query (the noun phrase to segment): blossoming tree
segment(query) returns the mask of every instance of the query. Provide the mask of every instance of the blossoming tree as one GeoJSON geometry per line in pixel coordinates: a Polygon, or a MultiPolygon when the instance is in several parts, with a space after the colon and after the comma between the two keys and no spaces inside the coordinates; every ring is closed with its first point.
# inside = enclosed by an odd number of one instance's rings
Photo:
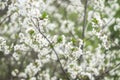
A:
{"type": "Polygon", "coordinates": [[[120,80],[120,34],[119,36],[120,30],[120,20],[119,16],[120,8],[118,0],[1,0],[0,3],[0,80],[120,80]]]}

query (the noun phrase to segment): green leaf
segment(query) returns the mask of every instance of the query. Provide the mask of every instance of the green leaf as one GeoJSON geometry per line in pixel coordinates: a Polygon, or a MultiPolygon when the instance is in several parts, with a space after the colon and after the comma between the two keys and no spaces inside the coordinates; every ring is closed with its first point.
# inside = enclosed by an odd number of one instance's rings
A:
{"type": "Polygon", "coordinates": [[[35,33],[34,30],[30,30],[27,32],[31,35],[33,35],[35,33]]]}
{"type": "Polygon", "coordinates": [[[62,37],[60,35],[57,39],[57,43],[60,43],[62,41],[62,37]]]}
{"type": "Polygon", "coordinates": [[[70,50],[75,51],[76,51],[76,48],[73,48],[70,50]]]}
{"type": "Polygon", "coordinates": [[[45,12],[43,12],[41,18],[44,19],[47,17],[47,13],[45,12]]]}
{"type": "Polygon", "coordinates": [[[45,2],[46,2],[46,0],[42,0],[45,2]]]}
{"type": "Polygon", "coordinates": [[[50,44],[50,48],[54,48],[53,44],[50,44]]]}
{"type": "Polygon", "coordinates": [[[93,18],[92,21],[93,22],[97,24],[98,24],[98,20],[95,18],[93,18]]]}
{"type": "Polygon", "coordinates": [[[74,66],[75,65],[71,64],[70,67],[73,68],[74,66]]]}
{"type": "Polygon", "coordinates": [[[77,42],[75,38],[71,38],[73,39],[71,40],[73,44],[77,44],[75,43],[77,42]]]}

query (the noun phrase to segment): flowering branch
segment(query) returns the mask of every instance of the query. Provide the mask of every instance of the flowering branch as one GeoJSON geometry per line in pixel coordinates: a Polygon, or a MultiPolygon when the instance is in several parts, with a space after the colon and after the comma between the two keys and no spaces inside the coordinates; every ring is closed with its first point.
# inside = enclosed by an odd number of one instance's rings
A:
{"type": "MultiPolygon", "coordinates": [[[[48,42],[50,44],[51,48],[54,52],[57,58],[60,65],[60,67],[63,72],[64,73],[67,80],[70,80],[65,71],[63,67],[61,61],[60,63],[60,59],[58,55],[58,54],[54,48],[53,44],[51,42],[41,31],[39,27],[39,26],[36,26],[33,20],[31,20],[38,31],[48,42]]],[[[39,23],[37,24],[39,25],[39,23]]]]}
{"type": "MultiPolygon", "coordinates": [[[[106,26],[110,25],[109,24],[113,19],[113,18],[109,20],[106,24],[102,26],[102,31],[106,26]]],[[[87,41],[93,37],[95,35],[91,35],[90,37],[85,40],[87,41]]]]}
{"type": "Polygon", "coordinates": [[[105,70],[104,72],[97,76],[95,76],[95,80],[101,80],[101,78],[102,78],[106,77],[104,76],[110,73],[111,71],[115,71],[115,67],[116,68],[120,66],[120,63],[116,64],[118,65],[114,65],[116,66],[111,69],[110,68],[105,70]]]}

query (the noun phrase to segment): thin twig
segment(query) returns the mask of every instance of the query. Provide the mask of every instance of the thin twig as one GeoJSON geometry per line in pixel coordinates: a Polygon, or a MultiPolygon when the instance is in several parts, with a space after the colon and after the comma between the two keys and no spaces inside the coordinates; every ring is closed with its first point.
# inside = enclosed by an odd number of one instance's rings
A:
{"type": "Polygon", "coordinates": [[[2,25],[5,20],[13,14],[11,14],[7,16],[0,22],[0,25],[2,25]]]}
{"type": "Polygon", "coordinates": [[[102,30],[103,29],[107,26],[109,25],[109,24],[113,19],[112,17],[106,24],[102,26],[102,30]]]}
{"type": "MultiPolygon", "coordinates": [[[[40,26],[36,26],[33,20],[31,20],[33,23],[36,29],[38,29],[38,31],[48,42],[51,46],[51,48],[57,57],[58,61],[60,65],[60,67],[63,72],[64,73],[67,80],[70,80],[65,71],[64,70],[64,69],[61,62],[60,63],[60,59],[58,55],[58,54],[54,48],[54,47],[51,42],[41,31],[39,27],[40,26]]],[[[39,23],[38,22],[38,24],[39,24],[39,23]]]]}
{"type": "Polygon", "coordinates": [[[120,63],[116,64],[118,65],[114,65],[116,66],[111,69],[110,67],[109,69],[107,68],[104,72],[97,76],[93,76],[95,77],[95,80],[102,80],[100,79],[105,77],[106,74],[107,76],[110,72],[115,71],[118,66],[120,66],[120,63]]]}
{"type": "MultiPolygon", "coordinates": [[[[102,26],[102,31],[107,25],[108,27],[109,23],[114,19],[110,19],[106,24],[102,26]]],[[[90,40],[93,36],[94,38],[94,35],[91,35],[90,37],[86,39],[86,41],[90,40]]]]}
{"type": "Polygon", "coordinates": [[[115,71],[117,67],[120,67],[120,63],[118,63],[115,67],[110,70],[109,72],[115,71]]]}

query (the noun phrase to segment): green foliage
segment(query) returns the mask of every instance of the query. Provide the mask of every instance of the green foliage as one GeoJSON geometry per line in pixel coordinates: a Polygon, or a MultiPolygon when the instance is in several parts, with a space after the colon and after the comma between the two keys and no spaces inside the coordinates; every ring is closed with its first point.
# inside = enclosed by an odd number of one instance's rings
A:
{"type": "Polygon", "coordinates": [[[47,12],[44,11],[42,14],[41,19],[45,19],[47,16],[47,12]]]}
{"type": "Polygon", "coordinates": [[[76,21],[77,18],[78,20],[78,14],[76,13],[69,13],[68,16],[70,20],[75,21],[76,21]]]}
{"type": "Polygon", "coordinates": [[[62,36],[59,36],[57,39],[57,43],[58,43],[62,42],[63,38],[62,40],[62,36]]]}
{"type": "Polygon", "coordinates": [[[71,40],[73,44],[76,44],[77,40],[74,38],[71,39],[71,40]]]}
{"type": "Polygon", "coordinates": [[[93,18],[92,21],[93,22],[96,24],[98,24],[98,20],[95,18],[93,18]]]}
{"type": "Polygon", "coordinates": [[[31,35],[33,35],[35,33],[34,30],[32,30],[32,29],[27,32],[31,35]]]}

